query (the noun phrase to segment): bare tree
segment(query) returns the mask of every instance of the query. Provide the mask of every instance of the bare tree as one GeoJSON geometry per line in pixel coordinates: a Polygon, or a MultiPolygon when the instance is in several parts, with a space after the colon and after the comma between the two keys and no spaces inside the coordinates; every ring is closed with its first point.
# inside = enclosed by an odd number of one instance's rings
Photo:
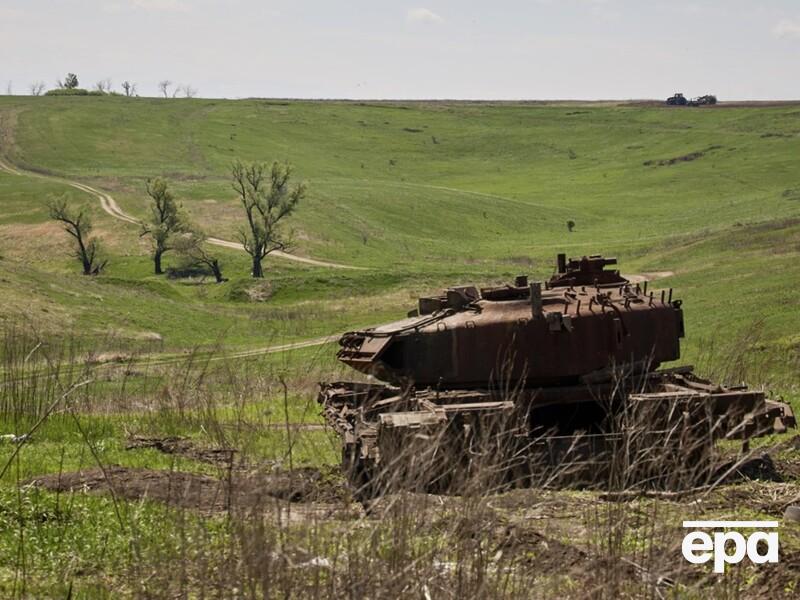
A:
{"type": "Polygon", "coordinates": [[[62,224],[64,229],[73,239],[75,247],[74,256],[82,263],[84,275],[98,275],[107,264],[107,260],[100,260],[100,246],[97,238],[89,238],[92,228],[92,224],[86,206],[82,207],[76,211],[68,208],[66,199],[62,197],[49,203],[49,211],[51,219],[58,221],[62,224]]]}
{"type": "Polygon", "coordinates": [[[12,82],[10,79],[7,83],[6,90],[6,95],[12,95],[13,93],[12,82]]]}
{"type": "Polygon", "coordinates": [[[252,260],[252,276],[256,278],[263,277],[262,261],[270,252],[287,249],[288,240],[282,233],[280,226],[281,221],[292,214],[300,200],[305,196],[306,190],[305,184],[301,183],[290,188],[289,184],[293,168],[287,163],[273,162],[271,168],[264,163],[251,163],[246,165],[237,160],[232,166],[232,185],[244,207],[248,226],[240,231],[239,238],[252,260]]]}
{"type": "Polygon", "coordinates": [[[126,97],[132,97],[136,95],[136,89],[137,85],[134,81],[133,83],[126,80],[121,85],[122,88],[126,97]]]}
{"type": "Polygon", "coordinates": [[[169,89],[173,82],[169,80],[163,80],[158,83],[158,88],[163,95],[165,99],[169,97],[169,89]]]}
{"type": "Polygon", "coordinates": [[[208,250],[205,244],[207,236],[199,230],[194,230],[177,238],[174,245],[176,250],[191,263],[209,268],[214,276],[217,283],[221,283],[227,280],[223,276],[218,257],[213,253],[208,250]]]}
{"type": "Polygon", "coordinates": [[[106,78],[97,82],[95,85],[95,90],[104,93],[110,93],[112,89],[112,82],[110,78],[106,78]]]}
{"type": "Polygon", "coordinates": [[[42,81],[33,82],[29,87],[32,96],[40,96],[43,92],[45,88],[45,83],[42,81]]]}
{"type": "Polygon", "coordinates": [[[197,94],[197,89],[188,84],[182,87],[184,95],[187,98],[194,98],[197,94]]]}
{"type": "Polygon", "coordinates": [[[152,214],[150,222],[142,224],[142,236],[148,235],[152,238],[153,250],[154,270],[155,274],[162,274],[162,257],[164,253],[172,249],[172,239],[174,234],[188,231],[188,225],[179,205],[169,190],[167,181],[158,177],[146,182],[146,191],[154,203],[151,208],[152,214]]]}

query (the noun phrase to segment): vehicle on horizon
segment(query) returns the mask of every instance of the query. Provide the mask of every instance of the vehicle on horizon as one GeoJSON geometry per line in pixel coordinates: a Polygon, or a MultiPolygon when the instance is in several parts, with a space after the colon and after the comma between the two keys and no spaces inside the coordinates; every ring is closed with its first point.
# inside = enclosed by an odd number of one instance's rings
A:
{"type": "Polygon", "coordinates": [[[688,106],[697,106],[714,105],[717,103],[717,99],[715,95],[708,94],[691,99],[688,103],[688,106]]]}
{"type": "Polygon", "coordinates": [[[666,99],[666,105],[673,106],[690,106],[694,107],[699,106],[713,105],[717,104],[717,100],[716,96],[712,94],[708,94],[689,99],[687,99],[681,92],[677,92],[672,96],[666,99]]]}
{"type": "Polygon", "coordinates": [[[687,100],[683,94],[684,93],[677,92],[672,96],[666,99],[666,104],[672,106],[683,106],[687,105],[687,100]]]}

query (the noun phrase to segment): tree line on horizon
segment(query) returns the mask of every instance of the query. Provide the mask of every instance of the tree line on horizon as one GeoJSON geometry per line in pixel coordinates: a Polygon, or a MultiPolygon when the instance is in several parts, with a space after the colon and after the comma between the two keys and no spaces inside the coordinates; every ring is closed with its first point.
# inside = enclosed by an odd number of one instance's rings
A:
{"type": "MultiPolygon", "coordinates": [[[[97,81],[91,89],[81,88],[76,74],[68,72],[63,80],[57,80],[54,88],[48,90],[45,82],[40,80],[29,84],[28,89],[31,96],[38,96],[47,95],[51,96],[68,95],[93,95],[97,96],[110,95],[116,95],[130,97],[139,97],[137,83],[126,80],[120,84],[121,91],[114,90],[112,80],[108,78],[97,81]]],[[[165,79],[158,82],[159,95],[165,98],[193,98],[197,96],[198,89],[189,84],[176,84],[171,80],[165,79]]],[[[6,89],[6,95],[13,95],[12,82],[8,81],[6,89]]]]}

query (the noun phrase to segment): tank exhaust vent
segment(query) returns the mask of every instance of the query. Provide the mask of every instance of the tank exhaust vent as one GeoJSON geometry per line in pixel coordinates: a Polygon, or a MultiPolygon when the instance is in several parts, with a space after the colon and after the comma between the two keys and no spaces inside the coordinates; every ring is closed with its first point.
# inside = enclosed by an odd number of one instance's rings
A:
{"type": "Polygon", "coordinates": [[[530,299],[532,312],[532,316],[534,319],[538,319],[542,317],[543,313],[542,290],[541,282],[534,282],[529,285],[530,293],[530,299]]]}
{"type": "Polygon", "coordinates": [[[557,256],[558,273],[562,274],[566,272],[566,253],[559,253],[557,256]]]}

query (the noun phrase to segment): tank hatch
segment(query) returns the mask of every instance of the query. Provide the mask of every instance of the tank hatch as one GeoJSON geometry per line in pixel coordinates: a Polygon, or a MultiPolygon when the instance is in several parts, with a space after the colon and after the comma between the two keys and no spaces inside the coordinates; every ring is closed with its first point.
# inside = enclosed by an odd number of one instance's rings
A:
{"type": "Polygon", "coordinates": [[[558,272],[549,281],[549,287],[563,287],[593,285],[620,285],[629,281],[621,276],[618,270],[605,270],[605,266],[617,265],[617,258],[606,258],[601,255],[584,256],[579,259],[567,259],[565,254],[558,254],[557,258],[558,272]]]}

